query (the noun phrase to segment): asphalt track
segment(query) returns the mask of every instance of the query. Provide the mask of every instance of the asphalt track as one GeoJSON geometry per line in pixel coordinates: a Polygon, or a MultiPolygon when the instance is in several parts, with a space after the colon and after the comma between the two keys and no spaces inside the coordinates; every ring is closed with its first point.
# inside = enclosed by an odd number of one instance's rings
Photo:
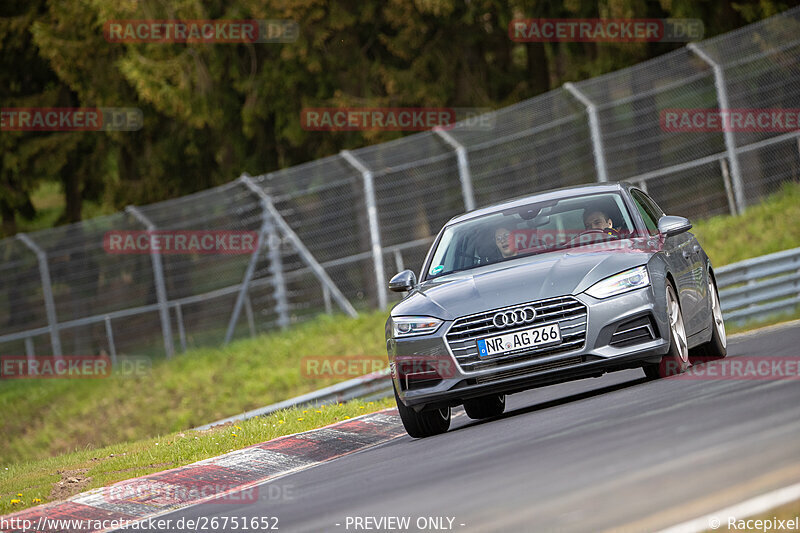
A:
{"type": "MultiPolygon", "coordinates": [[[[207,503],[171,512],[161,518],[234,517],[278,517],[279,531],[418,531],[417,520],[423,517],[450,517],[453,531],[655,531],[720,509],[757,495],[797,482],[800,478],[800,380],[681,380],[644,381],[642,371],[632,370],[531,391],[508,397],[507,413],[497,419],[481,422],[470,421],[459,408],[449,433],[419,441],[404,435],[380,446],[271,481],[260,487],[260,501],[245,505],[207,503]],[[356,529],[353,517],[411,517],[409,529],[378,527],[371,521],[356,529]]],[[[796,324],[731,340],[728,356],[799,356],[800,326],[796,324]]]]}

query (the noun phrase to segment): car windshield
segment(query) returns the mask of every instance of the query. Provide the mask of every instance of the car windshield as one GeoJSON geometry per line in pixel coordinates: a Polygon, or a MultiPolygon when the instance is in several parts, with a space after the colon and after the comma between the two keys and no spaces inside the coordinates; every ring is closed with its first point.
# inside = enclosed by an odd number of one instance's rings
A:
{"type": "Polygon", "coordinates": [[[634,227],[628,210],[619,192],[595,194],[541,201],[494,213],[453,225],[445,230],[434,252],[426,276],[426,280],[456,272],[551,251],[633,236],[634,227]]]}

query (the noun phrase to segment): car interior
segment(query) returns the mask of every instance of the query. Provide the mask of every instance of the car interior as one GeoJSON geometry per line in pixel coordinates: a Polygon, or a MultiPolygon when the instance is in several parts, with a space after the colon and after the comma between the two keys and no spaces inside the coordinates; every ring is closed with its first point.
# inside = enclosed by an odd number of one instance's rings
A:
{"type": "Polygon", "coordinates": [[[542,203],[534,203],[492,214],[458,224],[446,230],[432,261],[429,276],[433,277],[487,265],[514,258],[544,252],[560,247],[567,247],[605,240],[623,238],[633,232],[633,223],[620,195],[614,192],[586,197],[568,198],[542,203]],[[612,225],[619,233],[609,236],[598,235],[599,232],[588,231],[584,225],[584,215],[594,211],[602,211],[612,220],[612,225]],[[511,257],[504,257],[496,237],[496,231],[501,228],[507,230],[515,252],[511,257]]]}

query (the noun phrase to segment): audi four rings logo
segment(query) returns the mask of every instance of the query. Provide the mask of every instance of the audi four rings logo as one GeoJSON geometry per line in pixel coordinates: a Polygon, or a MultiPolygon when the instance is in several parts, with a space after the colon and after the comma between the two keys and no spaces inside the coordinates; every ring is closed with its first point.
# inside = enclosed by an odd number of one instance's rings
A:
{"type": "Polygon", "coordinates": [[[533,322],[536,316],[536,310],[528,305],[527,307],[517,308],[497,313],[494,315],[493,320],[494,325],[498,328],[503,328],[515,325],[520,325],[533,322]]]}

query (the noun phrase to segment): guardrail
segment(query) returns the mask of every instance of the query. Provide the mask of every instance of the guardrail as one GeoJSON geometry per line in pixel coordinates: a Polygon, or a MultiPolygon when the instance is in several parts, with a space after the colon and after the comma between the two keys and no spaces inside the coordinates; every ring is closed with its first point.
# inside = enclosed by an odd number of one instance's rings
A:
{"type": "Polygon", "coordinates": [[[373,397],[380,398],[392,395],[392,384],[389,374],[389,369],[380,371],[339,383],[325,388],[261,408],[253,410],[195,428],[195,430],[204,430],[219,425],[267,415],[280,410],[298,406],[330,404],[344,402],[357,398],[373,397]]]}
{"type": "Polygon", "coordinates": [[[715,270],[724,319],[733,323],[740,323],[769,315],[794,311],[800,303],[800,247],[746,260],[719,268],[715,270]]]}

